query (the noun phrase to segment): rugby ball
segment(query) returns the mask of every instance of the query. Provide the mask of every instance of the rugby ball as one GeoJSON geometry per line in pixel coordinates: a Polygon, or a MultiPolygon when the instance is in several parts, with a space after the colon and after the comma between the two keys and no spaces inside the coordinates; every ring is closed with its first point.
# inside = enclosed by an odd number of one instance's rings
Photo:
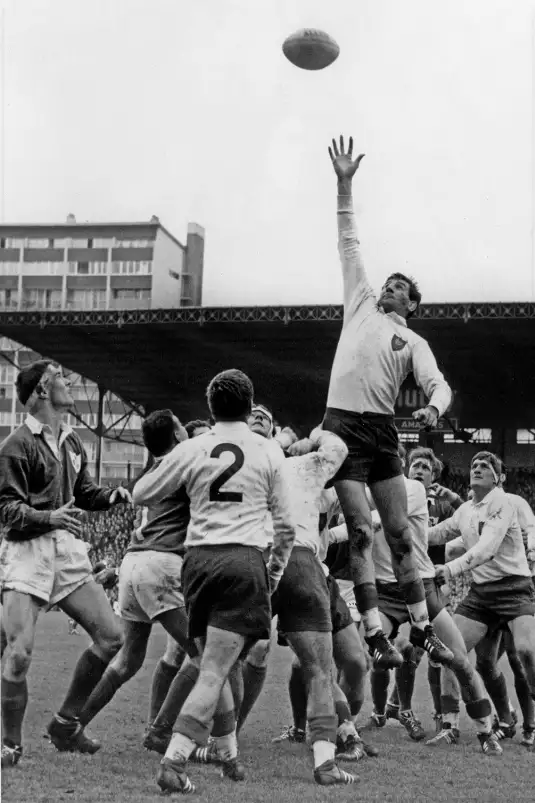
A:
{"type": "Polygon", "coordinates": [[[325,32],[314,29],[302,29],[289,36],[284,42],[282,48],[284,54],[291,63],[304,70],[321,70],[332,64],[338,57],[340,49],[336,41],[325,32]]]}

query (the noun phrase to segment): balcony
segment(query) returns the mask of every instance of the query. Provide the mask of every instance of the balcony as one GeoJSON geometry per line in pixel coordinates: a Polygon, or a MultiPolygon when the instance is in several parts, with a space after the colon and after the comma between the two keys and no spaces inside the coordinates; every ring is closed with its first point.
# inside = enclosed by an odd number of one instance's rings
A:
{"type": "Polygon", "coordinates": [[[18,310],[19,306],[17,300],[8,300],[0,298],[0,311],[14,311],[18,310]]]}
{"type": "Polygon", "coordinates": [[[126,310],[147,309],[151,308],[151,298],[140,298],[136,299],[128,298],[112,298],[110,300],[109,309],[118,310],[126,310]]]}
{"type": "Polygon", "coordinates": [[[21,310],[26,311],[52,311],[59,310],[62,309],[61,300],[46,299],[38,300],[34,300],[22,299],[21,310]]]}

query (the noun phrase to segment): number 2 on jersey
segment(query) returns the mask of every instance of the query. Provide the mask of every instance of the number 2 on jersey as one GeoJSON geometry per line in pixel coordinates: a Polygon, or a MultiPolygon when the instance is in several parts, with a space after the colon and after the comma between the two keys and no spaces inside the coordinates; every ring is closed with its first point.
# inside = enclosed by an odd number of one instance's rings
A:
{"type": "Polygon", "coordinates": [[[229,502],[243,502],[243,494],[240,492],[224,491],[220,490],[225,483],[241,469],[244,464],[244,455],[241,449],[234,444],[226,443],[220,443],[211,452],[210,457],[215,458],[219,458],[224,452],[230,452],[234,457],[234,461],[211,483],[209,497],[210,501],[229,502]]]}

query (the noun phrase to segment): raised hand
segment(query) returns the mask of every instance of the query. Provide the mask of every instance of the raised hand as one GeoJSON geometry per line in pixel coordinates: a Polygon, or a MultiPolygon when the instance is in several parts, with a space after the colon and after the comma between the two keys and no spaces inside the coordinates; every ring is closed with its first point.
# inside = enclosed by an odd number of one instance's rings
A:
{"type": "Polygon", "coordinates": [[[339,181],[347,181],[352,179],[358,168],[362,159],[364,158],[364,154],[360,154],[353,161],[353,138],[350,136],[347,153],[345,150],[344,141],[344,137],[340,135],[339,146],[334,138],[332,141],[332,147],[328,149],[332,164],[339,181]]]}

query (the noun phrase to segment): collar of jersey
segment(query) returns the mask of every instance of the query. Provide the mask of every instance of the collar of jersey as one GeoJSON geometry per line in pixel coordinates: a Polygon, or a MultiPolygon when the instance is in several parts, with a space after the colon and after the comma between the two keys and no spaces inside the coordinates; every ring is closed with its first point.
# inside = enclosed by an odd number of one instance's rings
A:
{"type": "Polygon", "coordinates": [[[217,432],[226,431],[231,429],[240,430],[247,429],[245,430],[250,431],[247,423],[242,421],[219,421],[214,424],[213,431],[217,432]]]}
{"type": "MultiPolygon", "coordinates": [[[[39,421],[33,416],[30,414],[28,414],[25,419],[25,423],[30,430],[34,435],[40,435],[46,426],[46,425],[39,421]]],[[[60,429],[62,433],[66,436],[72,433],[72,428],[62,422],[60,425],[60,429]]]]}
{"type": "Polygon", "coordinates": [[[474,507],[478,507],[488,503],[490,501],[496,496],[496,492],[503,490],[496,486],[477,504],[473,499],[471,500],[474,507]]]}
{"type": "Polygon", "coordinates": [[[394,311],[388,312],[390,313],[386,313],[382,307],[378,307],[378,310],[384,315],[388,317],[396,323],[402,326],[407,327],[407,322],[405,318],[404,318],[394,311]]]}

